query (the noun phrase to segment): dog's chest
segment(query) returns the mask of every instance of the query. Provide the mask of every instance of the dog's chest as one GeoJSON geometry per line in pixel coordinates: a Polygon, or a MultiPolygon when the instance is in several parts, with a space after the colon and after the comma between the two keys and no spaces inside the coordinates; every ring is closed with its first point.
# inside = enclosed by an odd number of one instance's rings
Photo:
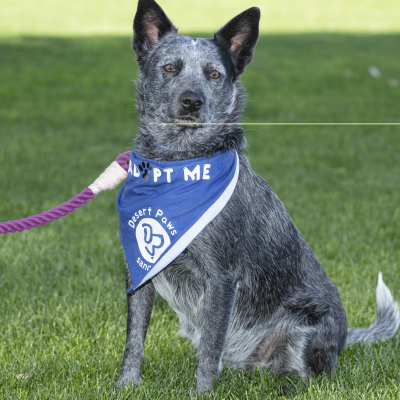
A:
{"type": "Polygon", "coordinates": [[[201,269],[191,257],[186,254],[182,254],[172,263],[166,268],[154,277],[152,281],[157,291],[167,302],[170,306],[178,315],[182,323],[186,323],[194,327],[200,326],[203,313],[205,286],[205,282],[201,269]]]}

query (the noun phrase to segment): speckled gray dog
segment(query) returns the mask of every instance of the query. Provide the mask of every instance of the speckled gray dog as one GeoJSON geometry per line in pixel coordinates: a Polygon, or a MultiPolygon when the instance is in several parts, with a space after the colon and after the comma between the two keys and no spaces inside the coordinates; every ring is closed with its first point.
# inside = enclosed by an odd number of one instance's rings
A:
{"type": "MultiPolygon", "coordinates": [[[[137,83],[137,105],[141,123],[174,123],[167,125],[142,124],[136,140],[137,153],[154,160],[178,160],[210,155],[220,150],[237,150],[240,161],[240,175],[235,191],[223,210],[169,266],[128,297],[127,340],[122,369],[116,386],[140,383],[145,341],[156,289],[178,315],[182,332],[197,348],[197,393],[210,390],[220,377],[223,363],[239,368],[266,367],[280,375],[296,373],[306,380],[321,372],[333,371],[345,343],[385,339],[394,335],[399,325],[398,308],[380,277],[377,293],[378,310],[376,322],[368,329],[348,330],[346,316],[337,291],[269,185],[252,170],[248,160],[242,150],[246,145],[243,128],[239,125],[214,124],[239,122],[244,108],[245,92],[238,78],[251,59],[258,38],[259,8],[250,8],[234,18],[210,39],[194,39],[180,35],[160,7],[152,0],[139,0],[134,26],[133,46],[140,66],[140,78],[137,83]]],[[[130,273],[126,270],[126,287],[131,288],[130,273]]]]}

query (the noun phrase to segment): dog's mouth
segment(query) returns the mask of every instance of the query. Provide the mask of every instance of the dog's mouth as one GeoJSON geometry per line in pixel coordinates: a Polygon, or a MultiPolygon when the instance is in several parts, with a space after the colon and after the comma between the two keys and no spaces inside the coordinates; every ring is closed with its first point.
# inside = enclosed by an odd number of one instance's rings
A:
{"type": "Polygon", "coordinates": [[[200,126],[200,122],[196,118],[189,116],[185,116],[187,117],[182,117],[174,118],[174,123],[180,126],[189,127],[198,127],[200,126]]]}

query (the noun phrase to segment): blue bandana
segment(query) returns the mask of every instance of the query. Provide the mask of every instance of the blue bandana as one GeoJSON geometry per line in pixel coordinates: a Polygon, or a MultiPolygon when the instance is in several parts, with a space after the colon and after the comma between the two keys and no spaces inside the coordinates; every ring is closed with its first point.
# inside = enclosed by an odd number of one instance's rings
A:
{"type": "Polygon", "coordinates": [[[230,198],[235,188],[239,172],[238,153],[221,151],[212,156],[178,161],[156,161],[142,157],[133,149],[130,156],[128,176],[118,195],[117,206],[119,213],[119,230],[121,242],[128,262],[133,285],[127,292],[132,292],[167,266],[183,251],[208,223],[218,215],[230,198]]]}

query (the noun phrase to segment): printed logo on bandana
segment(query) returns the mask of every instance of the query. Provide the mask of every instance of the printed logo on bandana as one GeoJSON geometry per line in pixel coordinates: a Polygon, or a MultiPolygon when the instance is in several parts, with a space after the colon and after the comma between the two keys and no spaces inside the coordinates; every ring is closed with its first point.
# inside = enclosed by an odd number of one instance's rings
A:
{"type": "Polygon", "coordinates": [[[158,221],[152,218],[145,218],[141,220],[136,229],[136,238],[138,243],[139,249],[144,259],[148,262],[154,264],[159,258],[165,250],[171,243],[171,241],[168,234],[158,221]]]}
{"type": "Polygon", "coordinates": [[[140,177],[140,176],[147,181],[149,177],[149,173],[152,171],[152,167],[151,167],[149,162],[143,162],[137,166],[134,163],[132,167],[132,162],[130,159],[129,163],[129,167],[128,174],[131,174],[136,177],[140,177]]]}
{"type": "Polygon", "coordinates": [[[148,180],[149,172],[151,172],[152,169],[149,162],[147,162],[147,166],[145,162],[142,162],[141,165],[139,163],[139,170],[144,173],[143,174],[142,176],[146,181],[148,180]]]}

